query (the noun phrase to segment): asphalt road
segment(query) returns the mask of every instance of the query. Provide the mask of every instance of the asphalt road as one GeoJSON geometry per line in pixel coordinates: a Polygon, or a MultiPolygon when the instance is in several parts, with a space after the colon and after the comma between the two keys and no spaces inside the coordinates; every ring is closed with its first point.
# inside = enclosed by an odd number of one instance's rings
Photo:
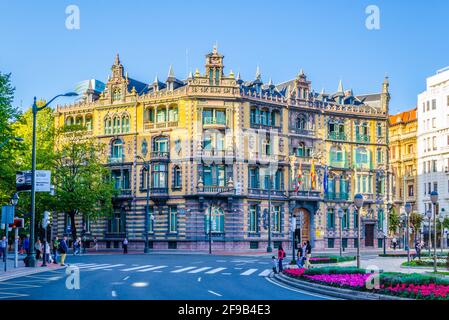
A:
{"type": "Polygon", "coordinates": [[[128,299],[147,300],[163,299],[170,300],[212,300],[216,299],[255,300],[316,300],[331,299],[326,297],[293,289],[274,283],[268,276],[271,271],[271,261],[263,257],[250,257],[168,254],[130,255],[113,254],[103,255],[68,256],[67,261],[71,268],[77,267],[79,271],[79,289],[73,288],[76,284],[73,277],[66,276],[66,269],[55,270],[0,282],[0,299],[35,299],[101,300],[117,299],[124,300],[128,299]]]}

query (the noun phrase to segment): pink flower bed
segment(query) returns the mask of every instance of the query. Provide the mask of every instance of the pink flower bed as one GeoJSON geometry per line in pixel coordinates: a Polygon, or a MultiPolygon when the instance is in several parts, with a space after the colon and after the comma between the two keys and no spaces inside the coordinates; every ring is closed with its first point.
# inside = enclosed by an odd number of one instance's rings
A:
{"type": "Polygon", "coordinates": [[[292,276],[297,277],[301,277],[304,273],[305,269],[303,268],[299,269],[288,269],[284,270],[284,274],[285,273],[292,276]]]}
{"type": "Polygon", "coordinates": [[[304,275],[303,277],[308,279],[326,284],[331,285],[343,286],[356,288],[365,287],[365,283],[370,274],[321,274],[319,275],[304,275]]]}
{"type": "Polygon", "coordinates": [[[449,285],[434,284],[434,283],[419,285],[412,284],[408,284],[402,283],[404,284],[397,284],[394,286],[387,286],[381,285],[381,290],[388,291],[395,294],[399,294],[407,292],[416,296],[420,295],[423,297],[447,298],[449,298],[449,285]]]}

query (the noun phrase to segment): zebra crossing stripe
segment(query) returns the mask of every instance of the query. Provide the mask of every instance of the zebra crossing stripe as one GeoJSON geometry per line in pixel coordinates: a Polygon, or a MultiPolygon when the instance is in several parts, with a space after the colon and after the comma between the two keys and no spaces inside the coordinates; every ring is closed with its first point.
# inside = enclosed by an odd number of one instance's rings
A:
{"type": "Polygon", "coordinates": [[[241,275],[248,276],[257,271],[259,269],[250,269],[246,271],[242,273],[241,274],[241,275]]]}
{"type": "Polygon", "coordinates": [[[216,268],[205,273],[208,274],[213,274],[217,273],[226,269],[227,268],[222,267],[220,268],[216,268]]]}
{"type": "Polygon", "coordinates": [[[77,268],[81,269],[85,269],[94,267],[103,266],[108,266],[108,264],[86,264],[88,265],[84,265],[77,268]]]}
{"type": "Polygon", "coordinates": [[[160,269],[168,267],[166,266],[155,266],[157,267],[145,268],[147,269],[136,270],[139,272],[144,272],[160,269]]]}
{"type": "Polygon", "coordinates": [[[269,269],[267,269],[265,270],[258,275],[260,276],[264,276],[264,277],[268,276],[271,272],[271,270],[269,269]]]}
{"type": "Polygon", "coordinates": [[[212,268],[210,267],[205,267],[201,268],[187,272],[190,273],[198,273],[212,268]]]}
{"type": "Polygon", "coordinates": [[[145,265],[143,266],[139,266],[125,269],[119,270],[122,271],[132,271],[145,268],[151,267],[154,265],[145,265]]]}
{"type": "Polygon", "coordinates": [[[180,269],[172,271],[170,272],[174,273],[178,273],[194,269],[197,267],[187,267],[185,268],[180,269]]]}
{"type": "Polygon", "coordinates": [[[122,266],[124,266],[124,264],[118,264],[114,265],[109,265],[101,266],[97,267],[89,268],[89,270],[96,270],[105,269],[117,267],[122,266]]]}

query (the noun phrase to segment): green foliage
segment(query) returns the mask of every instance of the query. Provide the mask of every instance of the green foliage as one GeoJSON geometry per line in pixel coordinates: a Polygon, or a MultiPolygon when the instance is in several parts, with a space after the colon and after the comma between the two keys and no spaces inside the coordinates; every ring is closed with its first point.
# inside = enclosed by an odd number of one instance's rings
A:
{"type": "Polygon", "coordinates": [[[410,274],[400,273],[381,273],[380,276],[380,281],[381,285],[390,286],[394,286],[398,284],[408,284],[421,285],[433,283],[436,284],[449,285],[449,280],[433,276],[422,274],[414,273],[410,274]]]}
{"type": "Polygon", "coordinates": [[[446,267],[449,271],[449,252],[446,259],[446,267]]]}
{"type": "Polygon", "coordinates": [[[395,233],[400,224],[400,217],[399,215],[394,208],[393,208],[388,216],[388,226],[390,233],[395,233]]]}
{"type": "Polygon", "coordinates": [[[354,256],[317,256],[311,259],[310,262],[312,264],[320,264],[337,263],[351,261],[355,260],[357,258],[354,256]],[[317,258],[317,260],[314,260],[314,258],[317,258]]]}
{"type": "Polygon", "coordinates": [[[355,274],[366,273],[365,269],[363,269],[355,267],[343,267],[333,266],[331,267],[325,267],[313,268],[305,270],[304,274],[309,275],[330,274],[355,274]]]}
{"type": "Polygon", "coordinates": [[[64,212],[70,217],[72,224],[72,237],[77,238],[77,231],[75,227],[75,216],[81,214],[84,218],[88,218],[95,221],[96,218],[109,215],[112,209],[112,198],[116,194],[110,176],[110,170],[103,165],[101,161],[102,156],[105,150],[104,146],[89,139],[83,139],[84,132],[81,128],[73,127],[71,128],[65,128],[63,133],[58,138],[58,149],[56,152],[54,162],[54,180],[56,188],[56,195],[54,198],[54,207],[57,212],[64,212]]]}

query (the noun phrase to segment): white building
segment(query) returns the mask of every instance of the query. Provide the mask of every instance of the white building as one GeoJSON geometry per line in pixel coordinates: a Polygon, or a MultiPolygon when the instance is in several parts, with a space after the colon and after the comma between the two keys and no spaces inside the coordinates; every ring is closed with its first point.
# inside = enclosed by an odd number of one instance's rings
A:
{"type": "Polygon", "coordinates": [[[418,140],[418,190],[417,199],[419,212],[424,213],[431,208],[430,193],[435,190],[439,193],[439,202],[440,208],[445,208],[446,212],[449,211],[449,66],[447,68],[440,70],[434,75],[428,78],[426,91],[418,95],[418,140]]]}

